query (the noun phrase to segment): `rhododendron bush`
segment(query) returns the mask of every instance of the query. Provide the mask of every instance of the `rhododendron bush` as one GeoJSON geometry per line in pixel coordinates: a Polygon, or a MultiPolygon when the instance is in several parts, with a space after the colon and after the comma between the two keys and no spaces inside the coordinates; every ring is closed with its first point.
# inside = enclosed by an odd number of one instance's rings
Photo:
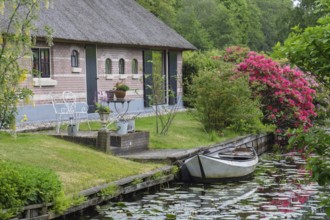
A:
{"type": "Polygon", "coordinates": [[[238,63],[243,61],[246,57],[250,51],[250,49],[246,47],[235,46],[231,46],[231,47],[226,48],[225,52],[223,56],[223,61],[227,62],[231,62],[238,63]]]}
{"type": "Polygon", "coordinates": [[[304,78],[307,78],[306,74],[298,69],[292,69],[288,66],[281,67],[278,63],[255,52],[250,52],[245,60],[238,65],[238,71],[240,72],[249,74],[249,82],[254,95],[259,97],[262,105],[261,107],[265,117],[264,122],[276,124],[277,128],[276,132],[279,134],[284,134],[288,128],[295,128],[302,127],[306,130],[312,126],[312,118],[317,115],[314,110],[313,99],[316,90],[311,89],[310,80],[308,81],[304,78]]]}

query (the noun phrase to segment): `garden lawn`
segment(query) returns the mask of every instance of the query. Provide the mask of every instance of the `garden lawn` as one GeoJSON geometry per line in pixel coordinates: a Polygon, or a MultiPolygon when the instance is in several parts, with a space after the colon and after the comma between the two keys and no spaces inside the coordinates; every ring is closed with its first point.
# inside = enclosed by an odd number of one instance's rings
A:
{"type": "Polygon", "coordinates": [[[16,139],[12,136],[6,133],[0,133],[0,160],[11,161],[25,165],[30,165],[50,169],[56,172],[61,180],[66,194],[72,194],[91,187],[113,181],[133,175],[140,174],[151,170],[161,166],[160,164],[144,163],[143,164],[126,160],[107,154],[98,151],[84,146],[42,134],[18,134],[16,139]]]}
{"type": "Polygon", "coordinates": [[[193,148],[202,146],[206,146],[218,142],[237,136],[237,134],[229,133],[221,137],[214,133],[208,134],[203,128],[202,124],[195,119],[190,113],[186,112],[179,112],[175,117],[172,125],[169,130],[167,135],[161,135],[157,134],[155,129],[156,121],[155,117],[139,118],[136,121],[136,129],[141,130],[146,130],[150,131],[150,147],[154,149],[169,149],[176,148],[174,149],[187,148],[193,148]]]}
{"type": "MultiPolygon", "coordinates": [[[[147,117],[141,117],[136,119],[136,130],[150,131],[150,140],[149,147],[152,149],[182,149],[193,148],[201,146],[205,146],[219,142],[238,136],[239,134],[232,132],[228,131],[224,131],[222,135],[220,136],[215,133],[207,133],[203,128],[202,124],[195,119],[189,112],[179,112],[175,117],[167,135],[160,135],[156,133],[156,120],[155,116],[147,117]]],[[[100,123],[96,122],[91,123],[92,130],[97,130],[101,128],[100,123]]],[[[81,129],[86,130],[88,129],[86,123],[81,125],[81,129]]],[[[110,129],[116,129],[113,125],[110,129]]]]}

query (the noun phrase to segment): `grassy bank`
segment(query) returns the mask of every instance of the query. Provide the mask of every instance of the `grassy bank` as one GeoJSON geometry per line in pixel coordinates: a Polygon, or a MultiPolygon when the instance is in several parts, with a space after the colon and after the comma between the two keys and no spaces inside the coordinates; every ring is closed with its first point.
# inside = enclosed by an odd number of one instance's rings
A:
{"type": "MultiPolygon", "coordinates": [[[[18,134],[16,139],[6,133],[0,133],[0,160],[10,161],[24,165],[30,165],[50,169],[56,172],[63,184],[64,189],[67,194],[79,192],[80,190],[133,175],[140,174],[162,166],[158,164],[146,163],[143,164],[126,160],[107,154],[103,153],[91,148],[59,139],[43,134],[32,133],[18,134]]],[[[209,145],[239,135],[232,132],[226,132],[221,136],[215,134],[209,134],[205,132],[201,124],[196,120],[187,112],[182,112],[177,114],[167,135],[163,136],[155,133],[155,117],[136,118],[136,129],[150,131],[150,149],[190,148],[209,145]]],[[[92,130],[97,130],[101,128],[100,123],[96,121],[91,123],[92,130]]],[[[81,130],[88,130],[87,124],[81,124],[81,130]]]]}
{"type": "Polygon", "coordinates": [[[90,148],[69,142],[45,135],[39,134],[18,134],[16,139],[5,133],[0,133],[0,160],[11,161],[24,165],[30,165],[54,170],[59,177],[63,184],[64,190],[67,194],[75,193],[87,188],[133,175],[140,174],[158,167],[161,165],[155,164],[150,164],[146,163],[142,164],[118,158],[95,150],[90,148]]]}

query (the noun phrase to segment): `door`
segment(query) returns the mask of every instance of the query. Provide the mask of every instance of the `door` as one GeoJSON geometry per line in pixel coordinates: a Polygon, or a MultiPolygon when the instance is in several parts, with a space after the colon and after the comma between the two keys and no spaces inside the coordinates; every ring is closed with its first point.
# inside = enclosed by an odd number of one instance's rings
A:
{"type": "Polygon", "coordinates": [[[177,52],[169,51],[168,56],[168,78],[169,96],[169,105],[173,105],[177,104],[177,63],[177,52]]]}
{"type": "Polygon", "coordinates": [[[88,112],[91,113],[95,112],[96,108],[94,103],[98,100],[97,93],[97,71],[96,50],[96,45],[86,45],[86,74],[87,94],[87,101],[89,108],[88,112]]]}
{"type": "Polygon", "coordinates": [[[165,64],[164,57],[165,57],[163,51],[149,50],[145,50],[143,53],[143,63],[144,95],[144,106],[149,107],[156,104],[160,105],[166,103],[166,84],[165,67],[164,62],[165,64]]]}
{"type": "Polygon", "coordinates": [[[152,66],[153,94],[153,104],[162,105],[166,104],[167,99],[166,94],[167,94],[166,87],[166,76],[165,71],[166,73],[165,66],[165,62],[166,64],[165,57],[165,52],[163,51],[154,50],[153,52],[152,50],[152,66]]]}
{"type": "Polygon", "coordinates": [[[151,103],[152,89],[152,51],[150,50],[146,50],[144,51],[143,52],[143,80],[144,98],[144,106],[146,107],[150,107],[151,103]]]}

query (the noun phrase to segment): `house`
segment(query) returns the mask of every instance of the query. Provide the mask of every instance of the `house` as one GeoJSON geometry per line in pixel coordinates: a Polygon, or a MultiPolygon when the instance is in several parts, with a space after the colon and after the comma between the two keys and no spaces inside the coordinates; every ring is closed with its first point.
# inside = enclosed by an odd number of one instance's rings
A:
{"type": "Polygon", "coordinates": [[[39,77],[31,75],[22,85],[31,88],[34,94],[35,107],[25,106],[19,112],[27,114],[29,120],[46,120],[54,116],[50,114],[53,110],[48,94],[52,94],[57,97],[61,97],[63,91],[72,91],[80,101],[88,102],[90,113],[95,110],[94,106],[96,101],[100,101],[99,93],[113,88],[118,81],[123,81],[129,85],[128,98],[133,99],[129,111],[134,112],[144,111],[150,105],[148,97],[150,80],[147,75],[157,71],[166,79],[164,86],[167,91],[164,98],[164,104],[174,105],[182,94],[181,78],[182,72],[182,52],[186,50],[192,50],[196,49],[193,45],[133,0],[57,0],[50,3],[50,9],[40,11],[40,17],[36,24],[39,28],[48,25],[53,29],[53,46],[49,47],[45,41],[45,33],[39,32],[36,47],[32,49],[33,57],[29,62],[30,68],[42,72],[39,77]],[[170,90],[174,92],[174,97],[168,95],[170,90]],[[150,62],[151,58],[157,62],[150,62]]]}

